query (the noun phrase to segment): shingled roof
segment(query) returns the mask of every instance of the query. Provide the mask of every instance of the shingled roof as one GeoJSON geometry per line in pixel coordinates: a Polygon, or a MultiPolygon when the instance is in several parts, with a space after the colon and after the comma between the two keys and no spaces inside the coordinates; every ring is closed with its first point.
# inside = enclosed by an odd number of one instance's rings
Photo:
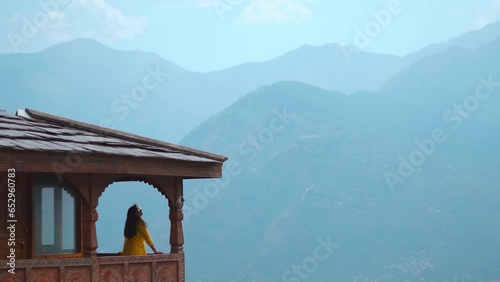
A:
{"type": "Polygon", "coordinates": [[[20,110],[14,116],[0,110],[0,149],[7,149],[27,151],[63,153],[104,154],[131,157],[167,159],[192,162],[214,162],[221,163],[225,161],[227,157],[169,143],[147,138],[132,134],[93,125],[64,118],[28,109],[20,110]]]}

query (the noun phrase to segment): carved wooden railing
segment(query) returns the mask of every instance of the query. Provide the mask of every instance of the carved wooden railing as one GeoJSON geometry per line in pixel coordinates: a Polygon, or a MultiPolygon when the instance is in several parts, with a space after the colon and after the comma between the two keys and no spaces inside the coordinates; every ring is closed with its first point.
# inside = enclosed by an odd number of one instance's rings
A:
{"type": "Polygon", "coordinates": [[[115,255],[109,256],[95,256],[91,258],[40,259],[20,260],[16,261],[15,276],[7,271],[9,268],[5,260],[0,261],[0,281],[5,282],[47,282],[51,281],[55,282],[66,281],[76,282],[103,281],[114,281],[118,282],[127,281],[139,281],[184,282],[185,277],[184,268],[184,253],[176,254],[149,255],[143,256],[119,256],[115,255]]]}

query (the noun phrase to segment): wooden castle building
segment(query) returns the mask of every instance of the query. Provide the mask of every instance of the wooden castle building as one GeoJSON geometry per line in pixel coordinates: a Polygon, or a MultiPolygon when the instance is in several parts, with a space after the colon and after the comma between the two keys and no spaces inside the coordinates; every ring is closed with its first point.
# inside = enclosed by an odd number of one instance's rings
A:
{"type": "Polygon", "coordinates": [[[152,281],[185,282],[185,275],[183,220],[183,179],[218,178],[222,176],[222,166],[226,157],[189,148],[26,109],[20,110],[14,115],[0,111],[0,237],[0,281],[60,282],[65,281],[152,281]],[[169,214],[165,216],[165,224],[170,224],[170,252],[165,254],[138,256],[122,256],[115,254],[99,254],[96,227],[99,197],[110,184],[122,181],[140,181],[155,187],[165,198],[169,206],[169,214]],[[51,219],[49,223],[42,222],[48,215],[51,219]]]}

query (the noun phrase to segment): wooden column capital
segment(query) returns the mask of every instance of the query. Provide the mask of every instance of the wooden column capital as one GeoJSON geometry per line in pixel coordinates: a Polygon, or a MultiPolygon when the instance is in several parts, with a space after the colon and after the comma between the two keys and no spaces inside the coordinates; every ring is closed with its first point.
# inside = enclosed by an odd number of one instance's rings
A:
{"type": "Polygon", "coordinates": [[[107,187],[114,182],[114,177],[107,175],[99,176],[101,175],[77,174],[67,174],[69,175],[64,175],[79,191],[83,199],[82,217],[83,233],[83,251],[85,256],[95,256],[97,253],[98,244],[96,226],[96,222],[99,218],[97,210],[98,202],[99,198],[107,187]]]}

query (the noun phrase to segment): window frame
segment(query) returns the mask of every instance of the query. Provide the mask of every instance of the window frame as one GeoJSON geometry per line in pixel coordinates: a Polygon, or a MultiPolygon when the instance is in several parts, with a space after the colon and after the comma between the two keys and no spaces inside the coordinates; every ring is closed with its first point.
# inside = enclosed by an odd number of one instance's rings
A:
{"type": "MultiPolygon", "coordinates": [[[[64,258],[83,257],[83,232],[82,207],[83,209],[82,198],[78,189],[73,185],[66,181],[59,181],[58,178],[53,175],[43,174],[33,175],[32,194],[32,230],[31,235],[32,249],[32,258],[36,259],[53,258],[64,258]],[[36,251],[38,240],[41,240],[41,234],[42,230],[39,222],[36,222],[35,217],[35,213],[41,209],[41,193],[43,187],[51,187],[55,189],[54,199],[55,198],[59,197],[59,202],[54,204],[54,212],[56,215],[54,221],[56,227],[58,222],[62,224],[62,191],[64,190],[75,198],[75,205],[74,209],[75,217],[75,251],[67,253],[37,254],[36,251]],[[37,198],[38,193],[40,197],[37,198]]],[[[62,250],[62,234],[54,234],[55,245],[60,245],[61,247],[55,250],[62,250]]],[[[49,247],[49,250],[54,248],[56,247],[49,247]]]]}

